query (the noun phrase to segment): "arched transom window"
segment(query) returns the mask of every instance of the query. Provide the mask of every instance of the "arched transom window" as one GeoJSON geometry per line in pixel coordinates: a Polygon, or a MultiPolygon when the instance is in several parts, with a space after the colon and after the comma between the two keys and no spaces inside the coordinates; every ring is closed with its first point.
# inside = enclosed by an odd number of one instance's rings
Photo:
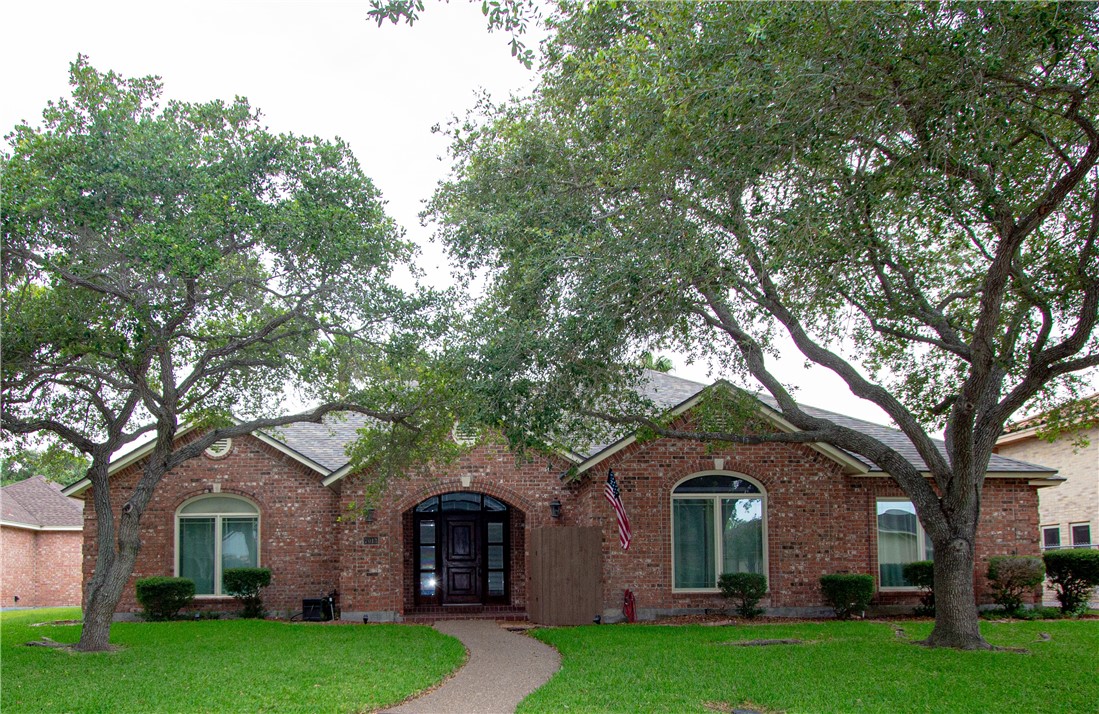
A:
{"type": "Polygon", "coordinates": [[[210,495],[191,500],[180,506],[176,516],[176,572],[178,576],[192,579],[195,583],[196,595],[223,595],[222,577],[225,569],[259,566],[259,509],[246,499],[225,495],[210,495]]]}
{"type": "Polygon", "coordinates": [[[766,550],[766,497],[760,485],[741,474],[707,473],[693,476],[675,485],[672,495],[673,589],[687,591],[716,591],[718,576],[724,573],[747,572],[767,575],[766,550]]]}

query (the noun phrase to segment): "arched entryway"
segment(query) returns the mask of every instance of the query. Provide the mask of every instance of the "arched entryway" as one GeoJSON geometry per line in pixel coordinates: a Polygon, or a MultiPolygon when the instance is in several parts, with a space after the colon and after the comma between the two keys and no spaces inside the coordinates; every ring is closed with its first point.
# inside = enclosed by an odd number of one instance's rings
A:
{"type": "Polygon", "coordinates": [[[446,605],[506,605],[510,603],[513,573],[511,551],[512,509],[504,502],[487,494],[464,491],[432,496],[423,500],[412,509],[412,554],[414,601],[417,606],[446,605]]]}

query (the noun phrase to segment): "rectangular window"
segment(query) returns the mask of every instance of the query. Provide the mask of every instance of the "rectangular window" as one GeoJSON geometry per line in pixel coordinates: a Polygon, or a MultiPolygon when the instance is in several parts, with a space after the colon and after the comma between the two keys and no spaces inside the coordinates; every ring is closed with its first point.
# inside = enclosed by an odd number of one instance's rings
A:
{"type": "Polygon", "coordinates": [[[739,498],[737,499],[721,499],[722,515],[722,573],[736,573],[741,572],[763,574],[763,540],[762,535],[763,509],[762,499],[739,498]]]}
{"type": "Polygon", "coordinates": [[[194,581],[196,595],[214,595],[215,533],[215,517],[207,518],[188,518],[180,520],[179,553],[179,577],[189,578],[194,581]]]}
{"type": "Polygon", "coordinates": [[[692,589],[714,588],[716,584],[714,538],[714,499],[677,499],[673,500],[674,548],[675,565],[674,584],[675,588],[692,589]]]}
{"type": "Polygon", "coordinates": [[[903,577],[903,566],[910,562],[933,559],[933,547],[917,518],[915,508],[911,502],[882,500],[877,502],[877,520],[879,579],[879,588],[903,588],[914,587],[903,577]]]}
{"type": "Polygon", "coordinates": [[[1073,524],[1070,526],[1072,542],[1073,547],[1088,547],[1092,544],[1090,526],[1089,522],[1082,524],[1073,524]]]}
{"type": "Polygon", "coordinates": [[[1060,548],[1061,544],[1060,528],[1058,524],[1054,526],[1044,526],[1042,529],[1042,545],[1044,550],[1055,550],[1060,548]]]}

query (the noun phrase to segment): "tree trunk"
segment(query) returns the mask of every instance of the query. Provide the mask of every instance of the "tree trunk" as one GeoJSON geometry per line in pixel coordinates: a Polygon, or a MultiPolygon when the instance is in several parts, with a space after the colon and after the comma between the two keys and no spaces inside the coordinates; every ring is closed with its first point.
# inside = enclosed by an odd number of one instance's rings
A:
{"type": "Polygon", "coordinates": [[[955,534],[943,543],[935,542],[934,565],[935,625],[930,635],[922,644],[931,647],[947,647],[967,650],[992,649],[980,634],[974,587],[974,526],[969,534],[955,534]]]}
{"type": "Polygon", "coordinates": [[[108,651],[110,629],[117,606],[132,572],[136,559],[136,548],[128,558],[123,552],[118,554],[113,558],[101,562],[96,568],[105,567],[105,573],[93,575],[93,581],[99,579],[96,587],[89,586],[89,595],[85,606],[81,636],[75,650],[89,652],[108,651]]]}
{"type": "Polygon", "coordinates": [[[139,522],[141,509],[133,508],[129,502],[123,507],[121,516],[116,523],[109,496],[105,476],[100,487],[93,484],[92,495],[95,506],[98,526],[97,535],[96,568],[88,584],[81,635],[75,650],[87,652],[108,651],[110,628],[119,601],[133,571],[140,546],[139,522]]]}

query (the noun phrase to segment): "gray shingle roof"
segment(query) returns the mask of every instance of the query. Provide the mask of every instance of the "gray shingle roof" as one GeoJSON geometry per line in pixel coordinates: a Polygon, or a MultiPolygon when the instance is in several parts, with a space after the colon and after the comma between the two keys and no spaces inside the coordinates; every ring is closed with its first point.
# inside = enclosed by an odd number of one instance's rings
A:
{"type": "Polygon", "coordinates": [[[335,471],[347,464],[349,459],[346,453],[346,447],[358,438],[357,430],[366,424],[368,418],[364,415],[352,412],[325,416],[322,424],[299,422],[272,429],[265,432],[291,449],[330,470],[335,471]]]}
{"type": "Polygon", "coordinates": [[[80,502],[62,495],[60,487],[47,481],[40,475],[0,488],[0,511],[3,521],[41,527],[83,527],[82,508],[80,502]]]}
{"type": "MultiPolygon", "coordinates": [[[[335,472],[347,464],[346,447],[357,438],[357,430],[366,424],[368,418],[359,414],[350,413],[326,418],[323,424],[301,423],[288,425],[268,432],[269,436],[278,440],[294,451],[335,472]]],[[[810,415],[830,420],[838,424],[866,434],[890,446],[921,471],[926,470],[926,465],[908,438],[900,430],[811,406],[801,406],[810,415]]],[[[709,386],[669,374],[646,370],[646,380],[640,388],[641,394],[663,409],[668,410],[687,402],[709,386]]],[[[1057,470],[993,454],[988,467],[989,472],[1013,472],[1051,475],[1057,470]]],[[[596,457],[614,444],[597,444],[576,452],[587,459],[596,457]]],[[[768,395],[756,394],[756,398],[771,409],[778,411],[777,403],[768,395]]],[[[858,454],[849,455],[867,466],[871,472],[881,472],[880,468],[858,454]]],[[[934,441],[945,454],[945,445],[940,440],[934,441]]]]}
{"type": "MultiPolygon", "coordinates": [[[[800,405],[805,412],[812,416],[829,420],[839,425],[871,436],[893,449],[921,471],[926,471],[927,466],[912,443],[904,433],[897,429],[807,405],[800,405]]],[[[641,391],[660,406],[669,409],[686,401],[706,389],[708,385],[653,371],[646,371],[648,381],[641,391]]],[[[1054,469],[992,454],[987,471],[994,472],[1013,472],[1043,474],[1055,473],[1054,469]]],[[[779,411],[778,404],[769,394],[755,394],[758,400],[775,411],[779,411]]],[[[864,457],[851,453],[849,455],[868,466],[871,472],[881,472],[880,468],[864,457]]],[[[945,454],[945,443],[935,438],[935,445],[945,454]]]]}

